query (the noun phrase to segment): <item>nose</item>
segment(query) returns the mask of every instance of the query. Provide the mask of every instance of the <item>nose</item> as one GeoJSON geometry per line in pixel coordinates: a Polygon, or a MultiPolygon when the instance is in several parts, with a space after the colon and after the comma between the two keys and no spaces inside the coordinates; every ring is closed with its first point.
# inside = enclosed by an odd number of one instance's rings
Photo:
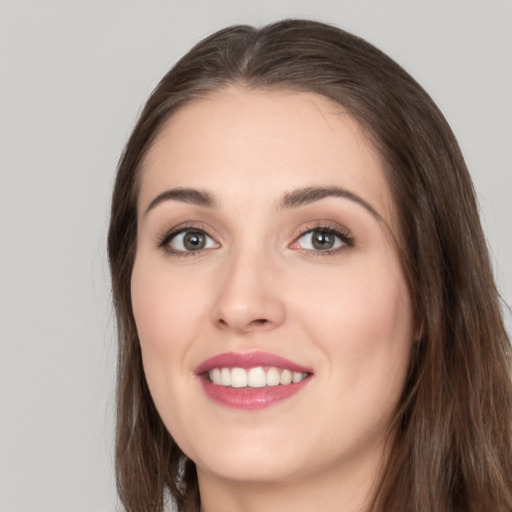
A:
{"type": "Polygon", "coordinates": [[[238,256],[228,263],[222,273],[222,279],[219,275],[219,286],[214,306],[212,310],[212,320],[218,328],[242,334],[250,333],[256,331],[266,331],[274,329],[283,323],[285,316],[285,304],[279,290],[277,271],[268,260],[260,254],[249,257],[238,256]]]}

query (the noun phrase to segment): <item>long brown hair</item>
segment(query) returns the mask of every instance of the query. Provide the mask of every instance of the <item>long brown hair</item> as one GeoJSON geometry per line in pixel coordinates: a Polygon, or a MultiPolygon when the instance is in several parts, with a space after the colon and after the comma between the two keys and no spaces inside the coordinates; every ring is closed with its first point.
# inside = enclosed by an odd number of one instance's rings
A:
{"type": "Polygon", "coordinates": [[[117,404],[116,470],[119,495],[128,512],[162,512],[167,496],[175,502],[179,511],[199,509],[199,492],[194,464],[180,450],[160,420],[146,384],[131,304],[130,283],[136,244],[136,205],[140,164],[165,122],[183,105],[230,84],[256,89],[306,91],[321,94],[346,108],[357,119],[380,154],[400,220],[398,246],[413,301],[419,341],[414,346],[408,379],[393,423],[390,449],[371,510],[389,512],[510,512],[512,508],[512,394],[509,363],[510,346],[500,313],[500,301],[492,274],[471,180],[453,133],[430,97],[398,64],[364,40],[329,25],[303,20],[286,20],[259,29],[240,25],[221,30],[199,43],[174,66],[154,90],[142,112],[120,160],[113,195],[108,247],[119,339],[117,404]]]}

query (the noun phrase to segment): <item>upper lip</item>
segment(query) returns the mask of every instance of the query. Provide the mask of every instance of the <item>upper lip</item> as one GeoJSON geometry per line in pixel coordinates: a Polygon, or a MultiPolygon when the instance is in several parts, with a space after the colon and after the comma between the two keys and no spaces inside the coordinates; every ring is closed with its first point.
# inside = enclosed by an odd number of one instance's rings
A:
{"type": "Polygon", "coordinates": [[[228,352],[219,354],[208,359],[201,363],[195,370],[196,375],[200,375],[216,368],[242,368],[246,369],[256,367],[276,367],[302,373],[313,373],[311,369],[282,357],[266,352],[250,352],[246,353],[232,352],[228,352]]]}

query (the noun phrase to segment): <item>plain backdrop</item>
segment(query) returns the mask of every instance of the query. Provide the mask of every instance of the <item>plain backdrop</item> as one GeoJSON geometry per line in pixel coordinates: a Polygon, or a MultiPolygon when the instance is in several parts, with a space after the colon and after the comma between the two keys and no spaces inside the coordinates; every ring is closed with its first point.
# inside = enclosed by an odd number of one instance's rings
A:
{"type": "Polygon", "coordinates": [[[113,512],[118,506],[113,475],[113,390],[115,371],[115,342],[106,259],[106,235],[109,201],[116,162],[141,106],[163,73],[192,45],[212,31],[234,23],[262,24],[285,17],[306,17],[333,23],[370,40],[404,66],[428,91],[441,108],[456,133],[474,179],[501,292],[508,303],[512,302],[512,241],[511,237],[512,147],[512,0],[388,0],[220,1],[84,0],[52,1],[0,0],[0,287],[0,512],[113,512]]]}

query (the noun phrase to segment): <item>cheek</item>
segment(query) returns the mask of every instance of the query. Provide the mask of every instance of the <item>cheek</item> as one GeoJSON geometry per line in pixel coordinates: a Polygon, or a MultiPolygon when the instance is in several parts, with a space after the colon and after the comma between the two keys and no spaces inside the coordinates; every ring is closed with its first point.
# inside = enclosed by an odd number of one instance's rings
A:
{"type": "Polygon", "coordinates": [[[186,305],[195,304],[191,297],[193,291],[188,287],[184,287],[175,276],[171,276],[154,261],[145,261],[141,258],[140,262],[136,260],[132,273],[131,290],[133,311],[141,348],[144,369],[148,385],[158,408],[162,401],[160,395],[163,390],[175,389],[183,379],[183,362],[187,353],[188,341],[201,324],[196,318],[197,310],[186,305]]]}
{"type": "Polygon", "coordinates": [[[147,383],[156,407],[168,430],[178,438],[183,438],[187,423],[188,405],[191,401],[191,375],[189,367],[185,364],[191,345],[191,340],[198,337],[198,331],[204,323],[198,320],[198,289],[194,289],[193,282],[188,285],[174,273],[170,275],[168,269],[153,260],[141,258],[140,262],[136,260],[132,274],[131,287],[132,304],[142,355],[143,367],[147,383]]]}
{"type": "Polygon", "coordinates": [[[349,271],[305,284],[295,302],[298,312],[297,317],[302,318],[303,326],[331,364],[333,375],[343,389],[363,389],[362,395],[372,387],[375,393],[379,393],[379,387],[385,386],[389,389],[401,389],[408,366],[412,341],[413,323],[412,305],[404,277],[394,260],[385,261],[377,264],[362,261],[362,266],[351,265],[349,271]]]}
{"type": "Polygon", "coordinates": [[[201,324],[197,319],[200,309],[198,302],[201,298],[200,287],[196,286],[194,280],[183,281],[174,273],[169,272],[165,267],[161,268],[158,262],[144,262],[138,263],[136,259],[132,274],[131,287],[132,305],[138,333],[143,350],[149,350],[163,353],[169,351],[178,350],[201,324]]]}

